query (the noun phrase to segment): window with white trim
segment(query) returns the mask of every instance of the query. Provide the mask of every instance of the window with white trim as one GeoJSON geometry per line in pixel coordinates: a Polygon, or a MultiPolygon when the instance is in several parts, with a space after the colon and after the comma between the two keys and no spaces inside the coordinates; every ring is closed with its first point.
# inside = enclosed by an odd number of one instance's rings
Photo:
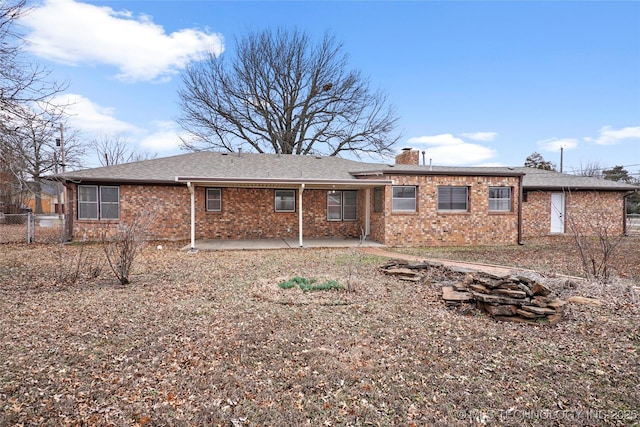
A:
{"type": "Polygon", "coordinates": [[[463,187],[448,186],[444,187],[438,187],[438,211],[468,211],[468,187],[463,187]]]}
{"type": "Polygon", "coordinates": [[[340,191],[332,190],[327,193],[327,219],[331,221],[353,221],[357,219],[357,191],[351,190],[340,191]]]}
{"type": "Polygon", "coordinates": [[[507,212],[511,211],[512,206],[511,197],[511,187],[489,187],[489,211],[498,212],[507,212]]]}
{"type": "Polygon", "coordinates": [[[210,212],[220,212],[222,207],[221,190],[220,188],[206,188],[206,210],[210,212]]]}
{"type": "Polygon", "coordinates": [[[416,212],[416,195],[417,193],[416,186],[392,186],[392,211],[397,212],[416,212]]]}
{"type": "Polygon", "coordinates": [[[275,190],[275,212],[295,212],[295,202],[296,190],[275,190]]]}
{"type": "Polygon", "coordinates": [[[78,220],[119,220],[119,186],[78,185],[78,220]]]}

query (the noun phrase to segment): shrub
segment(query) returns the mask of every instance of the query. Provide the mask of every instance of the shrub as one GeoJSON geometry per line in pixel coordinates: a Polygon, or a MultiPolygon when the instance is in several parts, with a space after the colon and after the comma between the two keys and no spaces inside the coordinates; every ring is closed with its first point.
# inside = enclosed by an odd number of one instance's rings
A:
{"type": "Polygon", "coordinates": [[[305,292],[310,291],[323,291],[335,289],[336,290],[341,290],[345,288],[336,281],[334,280],[329,280],[319,284],[315,284],[317,279],[309,279],[297,276],[293,278],[282,282],[277,285],[283,289],[290,289],[299,286],[301,290],[305,292]]]}

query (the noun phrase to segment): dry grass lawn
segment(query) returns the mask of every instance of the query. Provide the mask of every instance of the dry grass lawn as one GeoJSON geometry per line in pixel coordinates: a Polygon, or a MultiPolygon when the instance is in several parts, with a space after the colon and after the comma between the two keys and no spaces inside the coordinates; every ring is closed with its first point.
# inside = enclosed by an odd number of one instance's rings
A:
{"type": "MultiPolygon", "coordinates": [[[[100,246],[0,245],[0,425],[173,426],[191,425],[252,426],[360,426],[364,425],[435,426],[503,425],[513,426],[602,425],[623,426],[640,424],[640,294],[637,281],[617,280],[605,285],[570,282],[552,276],[566,271],[563,258],[543,265],[544,280],[563,298],[574,295],[600,298],[602,306],[568,304],[565,320],[555,327],[499,323],[471,308],[447,308],[439,298],[439,287],[451,278],[434,274],[431,284],[415,285],[380,274],[376,267],[385,261],[351,249],[184,253],[176,242],[159,251],[151,244],[140,255],[130,285],[120,287],[106,268],[100,246]],[[278,282],[296,276],[349,283],[351,290],[306,292],[278,288],[278,282]]],[[[525,248],[511,248],[517,255],[487,248],[461,253],[459,257],[494,262],[503,258],[526,264],[525,248]]],[[[542,247],[531,252],[530,265],[539,265],[542,247]]]]}

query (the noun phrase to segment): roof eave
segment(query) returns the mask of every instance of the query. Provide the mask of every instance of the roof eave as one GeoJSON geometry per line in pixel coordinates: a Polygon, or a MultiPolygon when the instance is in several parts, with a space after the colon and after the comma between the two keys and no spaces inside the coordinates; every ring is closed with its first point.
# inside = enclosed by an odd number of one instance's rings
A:
{"type": "Polygon", "coordinates": [[[321,187],[343,186],[362,187],[374,187],[379,186],[390,185],[394,182],[390,180],[374,179],[320,179],[298,178],[237,178],[215,177],[199,177],[177,176],[174,181],[181,183],[185,183],[189,182],[198,185],[230,185],[239,186],[244,185],[253,186],[257,185],[280,186],[299,186],[303,184],[306,186],[321,187]]]}
{"type": "Polygon", "coordinates": [[[640,188],[618,187],[597,187],[589,186],[591,187],[571,186],[554,186],[532,185],[527,185],[523,185],[523,190],[529,191],[533,190],[546,191],[605,191],[626,192],[630,192],[639,191],[640,188]]]}
{"type": "Polygon", "coordinates": [[[357,177],[393,175],[419,175],[458,176],[493,176],[516,177],[524,176],[525,173],[513,171],[514,172],[484,171],[451,171],[417,170],[397,169],[395,169],[355,172],[351,172],[351,174],[357,177]]]}

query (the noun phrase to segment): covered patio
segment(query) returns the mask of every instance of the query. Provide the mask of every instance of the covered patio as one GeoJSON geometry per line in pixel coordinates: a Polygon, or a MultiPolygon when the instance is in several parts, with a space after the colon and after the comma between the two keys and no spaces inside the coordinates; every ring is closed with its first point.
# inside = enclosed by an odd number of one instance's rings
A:
{"type": "Polygon", "coordinates": [[[254,250],[277,249],[289,249],[296,248],[300,249],[309,248],[345,248],[368,247],[385,247],[383,244],[370,240],[335,238],[308,238],[304,239],[304,243],[301,247],[298,239],[288,238],[275,238],[271,239],[208,239],[196,240],[193,249],[191,245],[184,246],[183,250],[223,251],[228,250],[254,250]]]}

